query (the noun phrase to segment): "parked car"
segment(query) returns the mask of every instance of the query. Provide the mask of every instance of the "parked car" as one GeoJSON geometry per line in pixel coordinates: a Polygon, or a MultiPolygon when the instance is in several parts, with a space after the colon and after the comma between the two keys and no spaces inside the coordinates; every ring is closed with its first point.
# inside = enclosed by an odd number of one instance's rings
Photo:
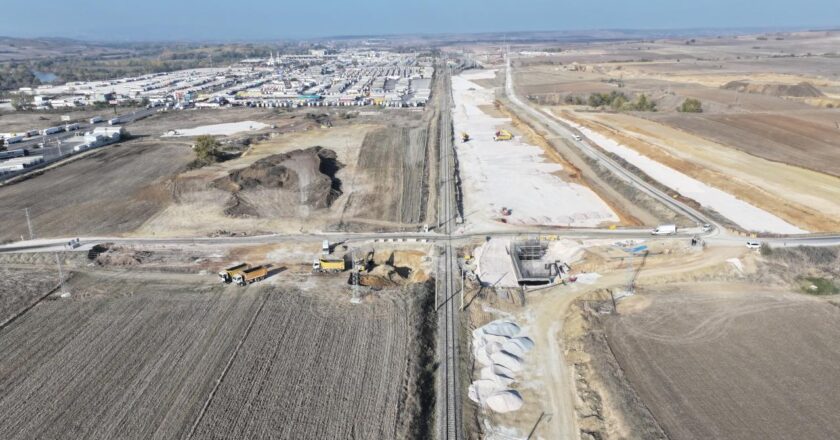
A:
{"type": "Polygon", "coordinates": [[[761,242],[756,240],[750,240],[746,242],[747,249],[748,248],[753,249],[757,249],[761,247],[761,242]]]}

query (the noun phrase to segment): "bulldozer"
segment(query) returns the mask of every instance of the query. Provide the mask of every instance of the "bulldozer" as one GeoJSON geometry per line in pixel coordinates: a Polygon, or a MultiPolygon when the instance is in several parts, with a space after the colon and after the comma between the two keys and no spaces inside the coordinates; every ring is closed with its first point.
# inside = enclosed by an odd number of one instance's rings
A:
{"type": "Polygon", "coordinates": [[[469,134],[462,131],[461,136],[463,142],[467,142],[471,139],[469,134]]]}
{"type": "Polygon", "coordinates": [[[495,133],[494,138],[493,136],[494,141],[508,141],[513,139],[513,134],[506,130],[500,130],[495,133]]]}

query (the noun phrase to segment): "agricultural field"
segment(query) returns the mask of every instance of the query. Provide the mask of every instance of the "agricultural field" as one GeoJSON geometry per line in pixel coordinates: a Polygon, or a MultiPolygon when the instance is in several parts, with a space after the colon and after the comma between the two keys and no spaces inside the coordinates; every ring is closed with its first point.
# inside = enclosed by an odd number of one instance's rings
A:
{"type": "Polygon", "coordinates": [[[422,284],[406,291],[386,295],[362,307],[313,295],[300,296],[297,292],[271,296],[266,302],[251,331],[195,432],[195,438],[289,438],[302,439],[345,438],[375,439],[382,438],[422,438],[429,434],[428,420],[420,418],[425,397],[417,382],[423,378],[416,363],[430,336],[420,334],[433,328],[425,320],[423,307],[429,307],[430,294],[422,284]]]}
{"type": "MultiPolygon", "coordinates": [[[[840,126],[838,61],[829,48],[836,45],[840,33],[809,33],[762,35],[625,43],[569,44],[562,52],[543,57],[520,57],[515,64],[514,74],[518,93],[564,121],[581,125],[644,156],[766,212],[767,219],[752,223],[722,213],[724,203],[697,200],[700,204],[723,215],[746,230],[776,232],[800,230],[820,232],[838,230],[840,176],[836,164],[840,162],[840,126]],[[701,113],[679,111],[688,98],[700,100],[701,113]],[[656,106],[648,112],[630,105],[643,95],[656,106]],[[605,105],[593,104],[592,94],[623,96],[605,105]]],[[[688,185],[678,185],[680,194],[692,199],[688,185]]],[[[657,174],[648,174],[657,181],[664,178],[657,174]]]]}
{"type": "Polygon", "coordinates": [[[189,148],[179,144],[156,142],[138,139],[95,150],[85,157],[54,169],[46,170],[43,174],[15,184],[0,187],[0,198],[4,208],[0,214],[0,240],[13,240],[28,235],[24,209],[29,208],[35,237],[73,236],[123,233],[132,231],[172,201],[168,180],[186,167],[194,156],[189,148]]]}
{"type": "Polygon", "coordinates": [[[834,304],[813,297],[752,285],[714,284],[670,286],[623,301],[616,316],[607,316],[603,320],[609,347],[590,354],[596,357],[614,355],[627,381],[670,439],[711,438],[830,438],[840,435],[840,427],[832,410],[840,401],[830,390],[836,386],[833,372],[840,355],[833,342],[839,337],[840,311],[834,304]]]}
{"type": "Polygon", "coordinates": [[[433,398],[422,391],[430,376],[423,366],[433,349],[434,322],[427,321],[431,293],[424,283],[384,290],[365,298],[363,306],[349,304],[346,287],[330,278],[316,279],[305,292],[274,280],[246,289],[218,284],[203,276],[146,272],[77,272],[68,284],[70,298],[48,298],[0,331],[0,408],[7,423],[0,424],[0,438],[77,438],[419,438],[426,437],[433,398]]]}
{"type": "Polygon", "coordinates": [[[58,284],[58,277],[57,270],[3,267],[0,271],[0,309],[0,324],[11,318],[46,294],[58,284]]]}

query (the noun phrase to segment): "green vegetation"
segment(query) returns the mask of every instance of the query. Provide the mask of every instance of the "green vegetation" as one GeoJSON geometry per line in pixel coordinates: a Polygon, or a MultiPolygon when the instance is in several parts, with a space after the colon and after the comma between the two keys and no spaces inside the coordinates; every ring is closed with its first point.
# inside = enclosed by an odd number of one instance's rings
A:
{"type": "Polygon", "coordinates": [[[40,81],[35,76],[27,65],[18,63],[8,63],[6,64],[0,64],[0,90],[16,90],[22,87],[30,87],[40,85],[40,81]]]}
{"type": "Polygon", "coordinates": [[[810,276],[798,278],[802,288],[803,292],[814,295],[832,295],[840,293],[840,287],[834,284],[832,280],[821,277],[813,277],[810,276]]]}
{"type": "Polygon", "coordinates": [[[691,98],[687,98],[678,109],[679,112],[692,113],[703,113],[702,105],[701,101],[691,98]]]}
{"type": "Polygon", "coordinates": [[[11,105],[17,110],[28,110],[32,108],[33,103],[33,99],[31,95],[26,94],[22,93],[18,93],[11,97],[11,105]]]}
{"type": "Polygon", "coordinates": [[[66,56],[37,59],[21,62],[0,63],[0,90],[15,90],[21,87],[32,87],[42,84],[32,72],[36,71],[54,74],[58,77],[57,82],[98,80],[193,68],[227,66],[247,58],[268,56],[272,52],[292,54],[308,52],[308,48],[289,45],[229,44],[220,45],[202,44],[165,44],[145,43],[109,46],[113,51],[108,53],[86,56],[66,56]]]}
{"type": "Polygon", "coordinates": [[[220,145],[214,137],[207,135],[203,135],[196,138],[196,142],[193,148],[196,156],[196,158],[193,164],[195,167],[199,167],[211,164],[217,162],[221,156],[221,152],[219,150],[220,145]]]}
{"type": "Polygon", "coordinates": [[[656,111],[656,105],[654,101],[649,100],[645,94],[640,94],[635,101],[631,101],[623,92],[613,91],[609,93],[594,93],[590,95],[587,102],[590,107],[599,108],[609,108],[615,111],[645,111],[652,112],[656,111]]]}
{"type": "Polygon", "coordinates": [[[760,253],[761,255],[766,257],[772,255],[773,252],[771,247],[770,247],[768,243],[764,242],[762,242],[760,246],[760,253]]]}

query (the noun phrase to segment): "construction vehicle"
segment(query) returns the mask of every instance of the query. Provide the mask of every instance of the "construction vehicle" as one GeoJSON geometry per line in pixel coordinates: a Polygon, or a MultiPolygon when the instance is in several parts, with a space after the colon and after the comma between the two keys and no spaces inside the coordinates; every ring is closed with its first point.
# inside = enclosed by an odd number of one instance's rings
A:
{"type": "Polygon", "coordinates": [[[502,207],[500,211],[501,215],[504,216],[509,216],[512,214],[512,210],[511,209],[506,207],[502,207]]]}
{"type": "Polygon", "coordinates": [[[228,283],[232,282],[234,276],[250,267],[247,263],[242,263],[227,268],[219,272],[218,274],[222,282],[228,283]]]}
{"type": "Polygon", "coordinates": [[[500,130],[495,133],[494,137],[494,141],[508,141],[513,139],[513,134],[506,130],[500,130]]]}
{"type": "Polygon", "coordinates": [[[241,286],[244,286],[251,283],[260,281],[266,278],[268,271],[264,265],[255,267],[243,270],[233,276],[233,282],[241,286]]]}
{"type": "Polygon", "coordinates": [[[313,272],[328,273],[338,273],[345,270],[345,263],[343,259],[330,258],[326,258],[322,257],[313,261],[313,272]]]}
{"type": "Polygon", "coordinates": [[[461,133],[462,141],[464,142],[468,142],[470,139],[470,137],[468,133],[463,132],[461,133]]]}

